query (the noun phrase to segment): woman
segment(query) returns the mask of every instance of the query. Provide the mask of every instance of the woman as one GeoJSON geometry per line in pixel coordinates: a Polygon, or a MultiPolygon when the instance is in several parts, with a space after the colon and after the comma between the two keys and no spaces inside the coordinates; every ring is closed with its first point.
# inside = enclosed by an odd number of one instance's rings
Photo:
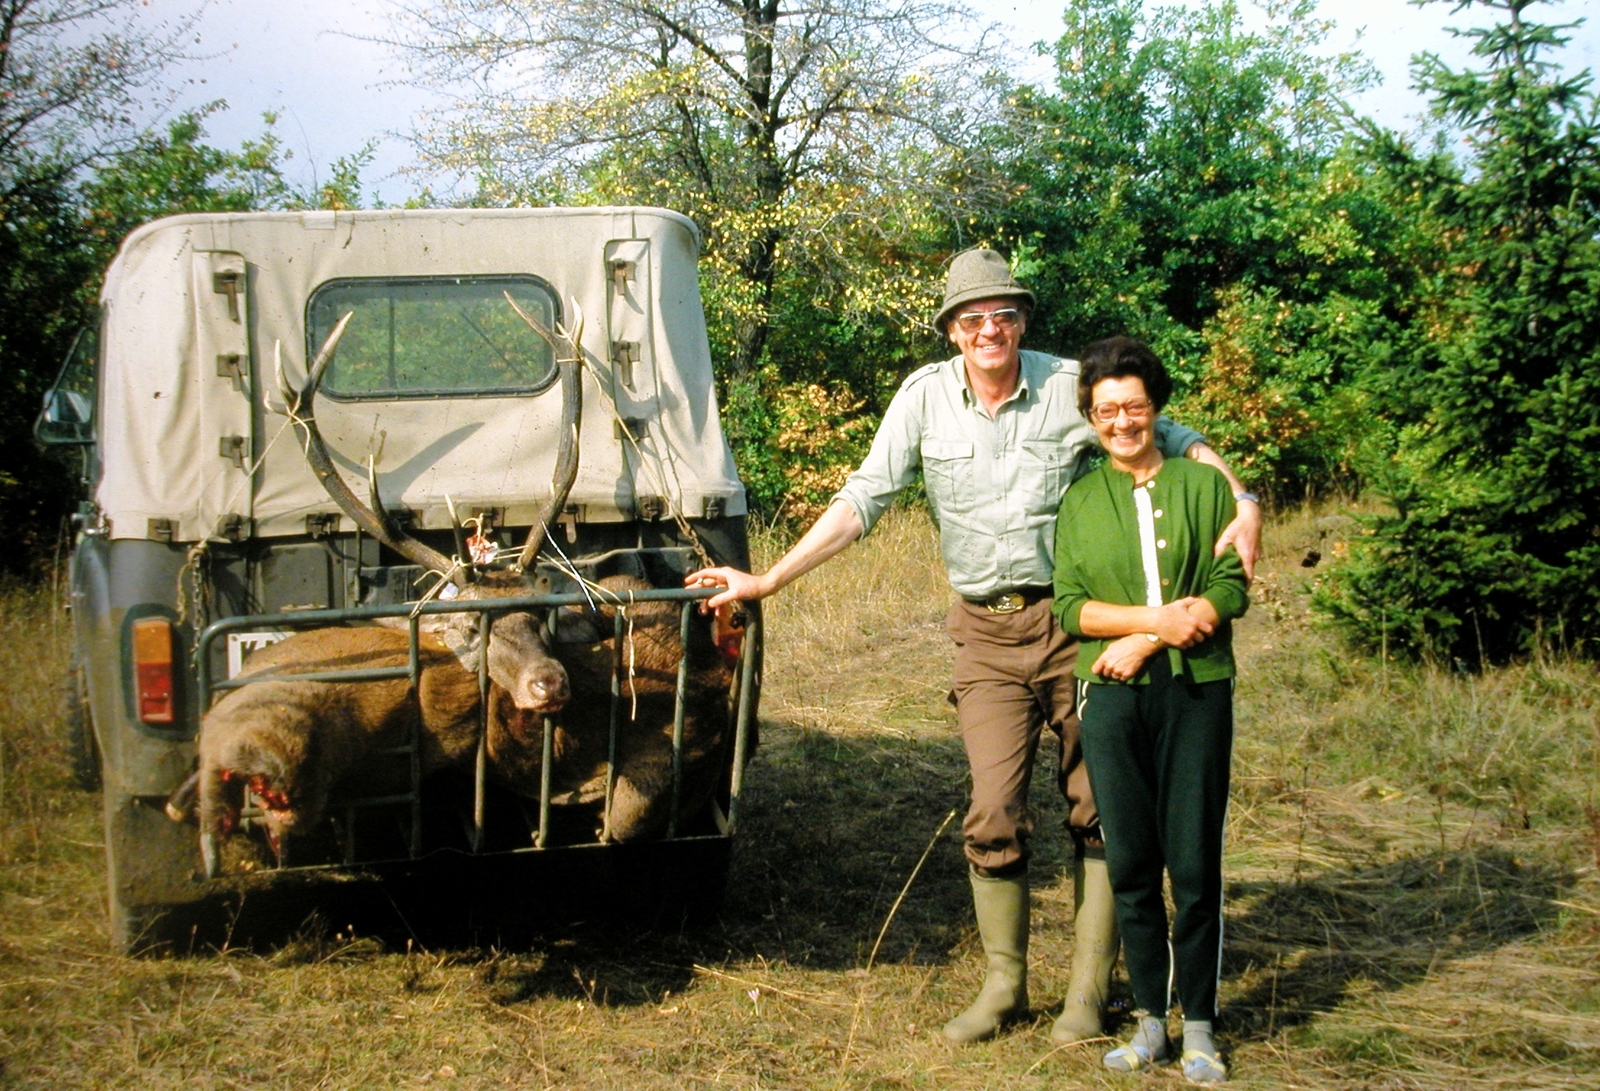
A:
{"type": "Polygon", "coordinates": [[[1155,442],[1155,422],[1170,395],[1172,381],[1145,344],[1120,336],[1092,344],[1083,356],[1078,406],[1093,426],[1110,460],[1071,486],[1060,507],[1056,541],[1053,608],[1063,629],[1082,639],[1076,674],[1083,747],[1105,834],[1107,863],[1135,1001],[1143,1012],[1132,1040],[1105,1055],[1106,1068],[1128,1072],[1173,1059],[1166,1029],[1170,982],[1174,978],[1184,1015],[1182,1070],[1191,1083],[1214,1083],[1227,1078],[1212,1037],[1220,959],[1222,891],[1221,858],[1231,756],[1233,663],[1229,623],[1247,608],[1246,579],[1236,552],[1213,553],[1218,536],[1234,515],[1235,499],[1220,472],[1187,458],[1164,459],[1155,442]],[[1164,870],[1171,878],[1175,911],[1169,936],[1162,886],[1164,870]]]}

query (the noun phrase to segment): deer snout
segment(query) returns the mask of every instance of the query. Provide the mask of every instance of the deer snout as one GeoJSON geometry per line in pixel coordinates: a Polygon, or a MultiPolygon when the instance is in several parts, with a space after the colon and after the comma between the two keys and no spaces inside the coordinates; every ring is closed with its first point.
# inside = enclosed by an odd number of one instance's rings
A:
{"type": "Polygon", "coordinates": [[[515,705],[520,710],[548,714],[559,711],[571,696],[567,673],[559,663],[552,660],[531,667],[524,671],[520,679],[520,684],[512,694],[515,705]]]}

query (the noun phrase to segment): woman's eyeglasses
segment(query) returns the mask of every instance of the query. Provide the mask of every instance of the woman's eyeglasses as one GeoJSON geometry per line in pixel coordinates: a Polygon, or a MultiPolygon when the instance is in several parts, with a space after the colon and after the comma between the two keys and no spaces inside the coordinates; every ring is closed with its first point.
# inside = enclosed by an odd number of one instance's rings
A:
{"type": "Polygon", "coordinates": [[[1147,419],[1151,416],[1154,410],[1153,402],[1148,399],[1134,399],[1124,403],[1104,402],[1093,406],[1090,411],[1090,415],[1095,420],[1102,423],[1109,423],[1115,421],[1120,413],[1126,413],[1130,420],[1137,421],[1147,419]]]}
{"type": "Polygon", "coordinates": [[[973,333],[979,331],[991,318],[1001,330],[1013,329],[1022,320],[1022,312],[1014,307],[990,311],[975,311],[965,312],[955,316],[954,321],[964,332],[973,333]]]}

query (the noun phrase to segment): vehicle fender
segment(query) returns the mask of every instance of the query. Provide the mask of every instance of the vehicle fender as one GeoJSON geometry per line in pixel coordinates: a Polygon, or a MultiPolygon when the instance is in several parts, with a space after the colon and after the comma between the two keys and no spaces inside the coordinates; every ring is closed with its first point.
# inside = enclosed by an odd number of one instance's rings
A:
{"type": "Polygon", "coordinates": [[[175,682],[181,696],[179,720],[168,729],[139,724],[135,716],[125,632],[131,617],[157,614],[176,618],[177,577],[184,561],[183,547],[142,540],[109,541],[99,536],[85,536],[73,553],[70,576],[74,640],[82,663],[96,738],[102,758],[105,787],[109,793],[148,797],[167,795],[186,778],[193,764],[198,714],[187,664],[188,627],[177,625],[180,665],[175,682]]]}

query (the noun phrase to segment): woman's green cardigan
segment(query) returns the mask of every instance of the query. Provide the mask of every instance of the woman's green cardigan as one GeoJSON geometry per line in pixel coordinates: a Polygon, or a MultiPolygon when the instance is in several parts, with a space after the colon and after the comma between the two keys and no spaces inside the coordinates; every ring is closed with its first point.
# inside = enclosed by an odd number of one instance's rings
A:
{"type": "MultiPolygon", "coordinates": [[[[1243,615],[1248,605],[1247,582],[1237,552],[1231,547],[1220,557],[1213,557],[1214,543],[1235,514],[1235,504],[1226,480],[1216,469],[1188,458],[1168,458],[1146,486],[1152,500],[1163,603],[1195,595],[1208,599],[1221,619],[1213,635],[1191,649],[1168,648],[1174,677],[1198,683],[1233,677],[1234,673],[1230,620],[1243,615]]],[[[1072,485],[1060,504],[1055,542],[1053,611],[1063,629],[1081,640],[1074,676],[1090,682],[1106,682],[1090,669],[1111,639],[1086,637],[1079,626],[1083,606],[1091,600],[1120,605],[1145,605],[1147,601],[1132,475],[1115,470],[1107,462],[1072,485]]],[[[1147,683],[1147,673],[1141,671],[1132,684],[1147,683]]]]}

